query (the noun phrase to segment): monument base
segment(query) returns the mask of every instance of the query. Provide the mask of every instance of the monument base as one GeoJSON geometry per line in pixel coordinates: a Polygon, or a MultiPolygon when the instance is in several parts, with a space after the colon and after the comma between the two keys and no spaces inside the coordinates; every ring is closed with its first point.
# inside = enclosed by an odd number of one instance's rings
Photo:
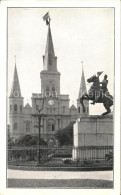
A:
{"type": "Polygon", "coordinates": [[[76,121],[76,122],[74,125],[74,129],[73,133],[74,139],[74,148],[72,152],[72,155],[73,159],[78,159],[82,158],[82,153],[86,150],[85,154],[86,156],[84,157],[88,157],[93,154],[90,153],[93,152],[98,152],[98,157],[102,157],[104,149],[108,148],[106,147],[108,146],[112,148],[113,144],[113,116],[112,114],[108,114],[108,115],[101,116],[95,115],[91,115],[86,117],[82,117],[76,121]],[[80,152],[80,150],[83,150],[83,152],[80,152]],[[86,149],[87,147],[87,151],[86,149]]]}

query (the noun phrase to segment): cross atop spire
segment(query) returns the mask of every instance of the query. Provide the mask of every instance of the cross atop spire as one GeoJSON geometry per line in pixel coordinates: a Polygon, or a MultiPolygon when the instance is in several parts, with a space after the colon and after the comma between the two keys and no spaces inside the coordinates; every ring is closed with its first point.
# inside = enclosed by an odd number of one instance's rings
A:
{"type": "Polygon", "coordinates": [[[82,73],[80,86],[78,99],[82,97],[82,95],[86,94],[87,93],[85,79],[83,65],[83,61],[81,62],[82,64],[82,73]]]}
{"type": "Polygon", "coordinates": [[[11,90],[10,97],[14,97],[17,98],[22,97],[21,94],[20,86],[19,81],[17,70],[16,65],[16,55],[15,58],[15,65],[14,74],[12,86],[11,90]]]}

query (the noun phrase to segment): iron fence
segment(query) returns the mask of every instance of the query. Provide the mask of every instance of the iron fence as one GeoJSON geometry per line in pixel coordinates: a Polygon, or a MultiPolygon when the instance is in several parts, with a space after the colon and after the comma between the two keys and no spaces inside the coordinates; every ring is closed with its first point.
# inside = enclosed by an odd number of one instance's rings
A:
{"type": "Polygon", "coordinates": [[[8,148],[8,156],[7,154],[8,160],[8,165],[24,166],[24,165],[28,166],[32,166],[53,167],[101,167],[105,166],[109,167],[113,167],[113,147],[111,146],[92,146],[86,147],[88,146],[82,147],[77,147],[67,146],[55,147],[41,146],[40,149],[40,163],[38,160],[38,156],[39,152],[38,147],[16,147],[8,148]]]}

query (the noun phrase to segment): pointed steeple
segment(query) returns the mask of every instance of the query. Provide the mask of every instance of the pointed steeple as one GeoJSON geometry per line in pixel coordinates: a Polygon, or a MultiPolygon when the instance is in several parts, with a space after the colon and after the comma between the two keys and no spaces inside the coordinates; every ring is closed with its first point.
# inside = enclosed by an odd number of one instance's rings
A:
{"type": "Polygon", "coordinates": [[[77,101],[78,117],[87,116],[89,115],[89,100],[84,100],[84,108],[80,102],[80,98],[85,94],[87,94],[86,84],[85,79],[83,67],[83,61],[82,63],[82,73],[80,86],[79,93],[77,101]]]}
{"type": "Polygon", "coordinates": [[[57,70],[57,57],[55,56],[53,43],[52,38],[50,26],[50,23],[48,26],[48,32],[46,46],[45,52],[45,56],[43,56],[43,60],[44,70],[49,71],[56,72],[57,70]]]}
{"type": "Polygon", "coordinates": [[[87,93],[86,86],[84,73],[83,66],[83,61],[82,64],[82,73],[80,86],[78,98],[79,100],[82,96],[83,95],[87,93]]]}
{"type": "Polygon", "coordinates": [[[47,13],[44,17],[44,20],[46,20],[46,24],[48,25],[48,29],[47,40],[46,44],[45,55],[43,57],[43,69],[40,74],[41,82],[41,92],[42,94],[46,94],[48,96],[47,94],[51,94],[52,96],[57,94],[58,96],[60,93],[60,72],[58,72],[57,67],[57,57],[55,55],[53,43],[52,38],[50,24],[50,18],[47,13]]]}
{"type": "Polygon", "coordinates": [[[16,62],[15,61],[15,65],[14,74],[13,81],[11,90],[10,97],[22,97],[21,94],[20,86],[19,81],[17,70],[16,66],[16,62]]]}

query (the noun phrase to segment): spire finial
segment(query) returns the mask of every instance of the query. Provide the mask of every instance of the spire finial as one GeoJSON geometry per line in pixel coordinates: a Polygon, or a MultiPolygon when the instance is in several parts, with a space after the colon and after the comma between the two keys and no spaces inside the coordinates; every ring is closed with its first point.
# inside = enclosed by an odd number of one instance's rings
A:
{"type": "Polygon", "coordinates": [[[82,67],[82,73],[84,73],[83,65],[83,61],[81,61],[82,67]]]}
{"type": "Polygon", "coordinates": [[[16,64],[16,55],[14,56],[15,60],[15,66],[16,64]]]}
{"type": "Polygon", "coordinates": [[[83,70],[83,61],[81,61],[82,67],[82,72],[83,70]]]}

